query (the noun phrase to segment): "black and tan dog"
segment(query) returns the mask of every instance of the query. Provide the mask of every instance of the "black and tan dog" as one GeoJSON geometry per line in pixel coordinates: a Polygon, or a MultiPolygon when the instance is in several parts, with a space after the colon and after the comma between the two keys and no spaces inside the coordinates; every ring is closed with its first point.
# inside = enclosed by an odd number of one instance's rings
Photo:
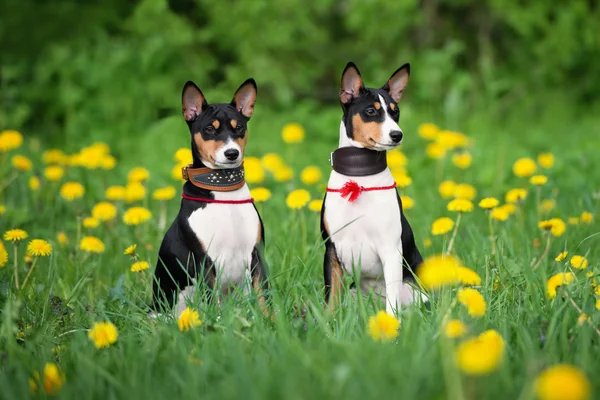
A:
{"type": "Polygon", "coordinates": [[[326,246],[324,273],[326,298],[331,308],[336,304],[342,285],[342,278],[345,272],[360,277],[360,288],[366,292],[372,290],[386,298],[386,311],[391,314],[397,313],[401,304],[411,303],[419,296],[407,282],[414,279],[408,267],[414,271],[423,260],[415,244],[412,230],[403,213],[401,200],[395,188],[395,183],[386,161],[386,151],[399,146],[404,135],[398,124],[400,114],[398,104],[409,79],[410,67],[406,64],[399,68],[381,88],[365,88],[359,71],[353,63],[349,63],[343,71],[340,96],[343,115],[340,127],[339,148],[331,154],[332,170],[321,214],[321,227],[326,246]]]}
{"type": "Polygon", "coordinates": [[[156,268],[153,292],[153,308],[158,311],[175,307],[179,314],[185,307],[185,301],[194,295],[199,286],[204,286],[214,293],[227,293],[235,287],[248,294],[254,288],[263,307],[267,288],[265,264],[261,254],[264,243],[264,233],[262,221],[255,207],[244,179],[243,160],[245,147],[248,137],[247,123],[253,114],[257,93],[256,83],[252,78],[242,84],[229,104],[209,104],[202,92],[193,82],[186,82],[182,95],[182,113],[190,129],[193,163],[183,169],[184,185],[180,211],[163,239],[156,268]]]}

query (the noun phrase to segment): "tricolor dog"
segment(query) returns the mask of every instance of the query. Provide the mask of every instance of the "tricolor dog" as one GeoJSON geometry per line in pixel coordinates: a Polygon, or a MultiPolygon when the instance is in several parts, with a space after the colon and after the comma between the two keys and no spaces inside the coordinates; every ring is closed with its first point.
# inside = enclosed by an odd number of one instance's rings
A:
{"type": "Polygon", "coordinates": [[[340,98],[343,114],[340,126],[339,148],[331,154],[332,171],[329,180],[321,216],[321,228],[326,247],[324,263],[324,277],[327,303],[333,309],[338,301],[344,272],[359,278],[360,288],[363,292],[373,291],[385,297],[387,313],[396,314],[401,306],[413,302],[420,295],[406,282],[415,280],[408,267],[414,272],[423,260],[415,244],[412,230],[403,213],[401,200],[395,188],[395,183],[386,161],[386,151],[395,148],[402,143],[403,133],[398,124],[400,114],[398,104],[409,79],[410,67],[408,63],[399,68],[380,89],[365,88],[359,71],[353,63],[349,63],[343,72],[341,85],[340,98]]]}
{"type": "Polygon", "coordinates": [[[193,163],[183,169],[184,184],[180,210],[165,236],[160,247],[153,290],[153,307],[157,312],[162,308],[174,308],[179,313],[186,307],[185,303],[201,285],[218,294],[228,293],[234,288],[248,294],[254,288],[262,307],[267,288],[265,264],[262,255],[264,236],[262,221],[254,205],[244,178],[243,159],[245,146],[248,139],[248,123],[253,114],[257,93],[256,82],[249,78],[239,87],[229,104],[209,104],[202,92],[193,82],[189,81],[184,86],[182,96],[182,114],[190,129],[193,163]]]}

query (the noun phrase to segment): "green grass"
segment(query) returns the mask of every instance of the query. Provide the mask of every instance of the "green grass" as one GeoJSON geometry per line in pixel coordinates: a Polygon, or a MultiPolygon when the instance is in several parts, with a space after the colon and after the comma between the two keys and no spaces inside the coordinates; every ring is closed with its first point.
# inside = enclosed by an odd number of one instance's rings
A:
{"type": "MultiPolygon", "coordinates": [[[[164,120],[145,131],[108,143],[119,162],[113,171],[70,170],[64,179],[80,181],[86,186],[85,198],[68,204],[57,195],[58,184],[46,184],[35,194],[26,187],[30,173],[22,173],[0,195],[7,210],[0,218],[0,232],[20,226],[33,238],[46,238],[54,244],[52,257],[39,259],[30,285],[20,294],[12,285],[12,246],[6,243],[10,262],[0,270],[0,398],[19,399],[31,397],[27,379],[47,362],[56,362],[67,377],[59,398],[274,398],[297,399],[313,398],[488,399],[533,399],[532,382],[545,365],[570,362],[583,370],[592,383],[593,398],[600,396],[598,336],[591,325],[577,325],[579,314],[572,304],[559,296],[553,302],[546,297],[546,279],[566,267],[552,260],[562,250],[587,256],[590,265],[566,291],[576,304],[590,315],[593,327],[600,327],[600,312],[594,308],[595,298],[586,272],[600,273],[599,214],[600,164],[596,151],[600,146],[599,119],[552,116],[500,119],[474,113],[466,120],[418,115],[406,105],[401,123],[406,135],[402,149],[409,159],[408,170],[414,183],[403,191],[417,202],[407,214],[424,257],[441,253],[447,242],[436,236],[430,249],[422,245],[435,218],[450,215],[436,189],[442,178],[473,184],[478,189],[477,200],[492,195],[502,200],[507,189],[529,184],[512,176],[511,165],[518,158],[550,150],[557,158],[541,197],[556,199],[557,207],[549,215],[565,219],[591,210],[595,218],[591,225],[568,226],[565,236],[552,239],[548,257],[535,272],[529,265],[542,254],[544,239],[537,227],[535,200],[532,190],[524,206],[522,223],[517,216],[496,225],[499,253],[492,256],[485,213],[478,209],[463,217],[455,247],[455,254],[482,277],[481,289],[489,307],[484,318],[471,319],[461,307],[452,305],[455,293],[448,289],[436,295],[430,309],[415,307],[403,309],[401,329],[396,343],[376,343],[367,335],[367,319],[385,306],[365,297],[343,296],[343,303],[333,317],[323,312],[322,257],[318,214],[305,210],[294,212],[285,207],[285,195],[294,188],[303,187],[298,178],[302,166],[317,164],[328,176],[328,157],[338,141],[339,109],[318,110],[303,105],[284,114],[259,109],[251,124],[247,155],[260,156],[268,152],[280,153],[297,173],[290,183],[277,183],[270,178],[263,184],[274,193],[270,201],[257,205],[265,223],[272,305],[278,316],[273,324],[261,317],[255,298],[230,297],[219,307],[197,304],[203,326],[186,333],[179,332],[176,320],[151,322],[142,307],[150,300],[151,269],[137,275],[129,272],[130,260],[122,252],[129,244],[137,243],[140,256],[154,266],[163,232],[156,224],[160,204],[150,199],[143,202],[154,212],[152,221],[134,229],[119,221],[127,205],[119,204],[119,220],[89,231],[103,240],[107,250],[101,255],[86,255],[77,250],[77,238],[84,233],[77,220],[102,198],[106,185],[125,184],[128,168],[139,165],[150,169],[149,191],[171,183],[172,152],[189,144],[187,129],[179,117],[164,120]],[[448,315],[466,321],[472,336],[496,328],[507,342],[503,364],[489,376],[474,378],[462,375],[452,360],[455,343],[441,336],[442,319],[448,315]],[[425,141],[416,135],[417,124],[430,120],[462,130],[475,139],[472,167],[461,173],[447,160],[443,169],[424,156],[425,141]],[[86,333],[95,321],[111,320],[119,329],[118,343],[106,349],[96,350],[86,333]],[[294,119],[306,126],[306,140],[299,145],[285,146],[278,137],[281,126],[294,119]],[[54,238],[63,230],[71,241],[64,247],[54,238]],[[500,287],[494,291],[494,280],[499,279],[500,287]],[[56,354],[52,350],[58,345],[64,348],[56,354]],[[540,237],[540,248],[532,243],[540,237]],[[15,338],[23,330],[24,339],[15,338]]],[[[23,153],[33,159],[35,173],[42,173],[41,152],[51,145],[27,132],[24,147],[9,154],[23,153]]],[[[82,135],[81,142],[63,146],[70,153],[93,142],[82,135]]],[[[22,260],[26,244],[18,246],[21,281],[28,268],[22,260]]],[[[4,156],[2,180],[10,179],[10,159],[4,156]]],[[[168,203],[168,219],[178,212],[179,198],[168,203]]],[[[315,198],[322,198],[323,184],[308,188],[315,198]]]]}

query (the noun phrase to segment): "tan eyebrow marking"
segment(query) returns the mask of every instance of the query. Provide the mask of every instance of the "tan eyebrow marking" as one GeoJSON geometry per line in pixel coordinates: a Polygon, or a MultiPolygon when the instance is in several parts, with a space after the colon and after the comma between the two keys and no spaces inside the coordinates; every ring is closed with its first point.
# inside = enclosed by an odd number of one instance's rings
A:
{"type": "Polygon", "coordinates": [[[237,121],[233,119],[230,122],[232,127],[235,129],[237,126],[237,121]]]}
{"type": "Polygon", "coordinates": [[[390,108],[391,110],[395,110],[395,104],[391,103],[390,104],[390,108]]]}
{"type": "Polygon", "coordinates": [[[381,106],[380,102],[376,102],[375,101],[374,106],[378,111],[381,107],[381,106]]]}
{"type": "Polygon", "coordinates": [[[220,125],[220,122],[218,120],[214,120],[212,123],[212,126],[216,129],[218,129],[220,125]]]}

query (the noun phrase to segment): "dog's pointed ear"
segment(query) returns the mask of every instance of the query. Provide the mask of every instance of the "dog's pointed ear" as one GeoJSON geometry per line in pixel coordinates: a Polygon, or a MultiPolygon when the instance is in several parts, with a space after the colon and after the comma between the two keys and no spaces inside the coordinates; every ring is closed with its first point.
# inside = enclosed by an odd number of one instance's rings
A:
{"type": "Polygon", "coordinates": [[[208,104],[202,92],[192,81],[188,81],[184,86],[182,92],[182,113],[185,120],[189,122],[195,119],[202,111],[208,104]]]}
{"type": "Polygon", "coordinates": [[[257,96],[257,86],[255,81],[253,78],[249,78],[238,88],[230,104],[239,112],[244,116],[248,118],[251,118],[254,112],[254,107],[256,102],[257,96]]]}
{"type": "Polygon", "coordinates": [[[384,90],[388,91],[393,100],[397,103],[400,101],[403,92],[408,82],[410,74],[410,64],[406,63],[399,68],[394,72],[390,78],[382,88],[384,90]]]}
{"type": "Polygon", "coordinates": [[[353,62],[349,62],[345,68],[342,75],[341,83],[340,96],[340,100],[342,104],[346,104],[351,103],[352,99],[358,97],[360,90],[364,88],[363,80],[357,67],[353,62]]]}

